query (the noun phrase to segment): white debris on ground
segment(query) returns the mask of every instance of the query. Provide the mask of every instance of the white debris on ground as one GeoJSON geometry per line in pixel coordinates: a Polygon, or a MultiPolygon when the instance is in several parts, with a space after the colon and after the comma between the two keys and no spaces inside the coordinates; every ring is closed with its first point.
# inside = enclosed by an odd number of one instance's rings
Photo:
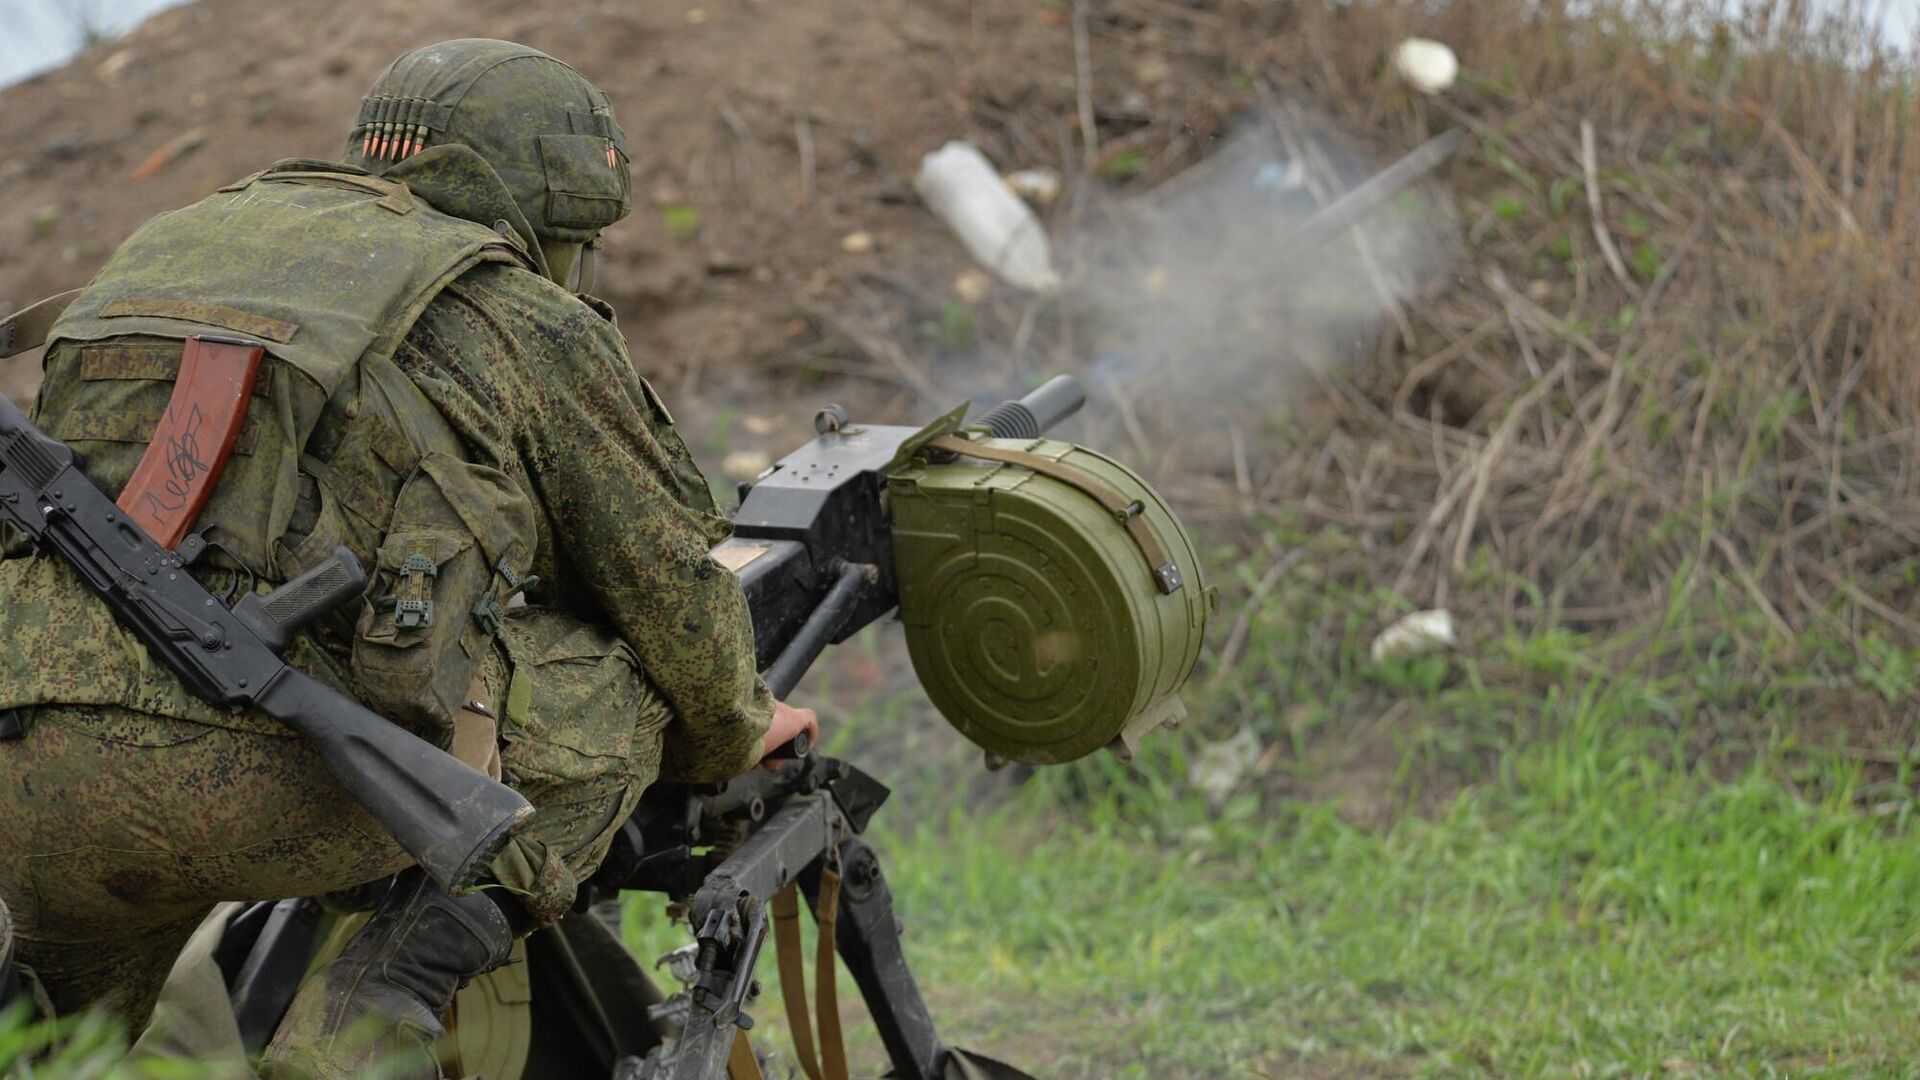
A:
{"type": "Polygon", "coordinates": [[[1046,168],[1030,168],[1006,174],[1004,180],[1013,192],[1034,205],[1044,206],[1054,201],[1061,192],[1063,183],[1059,172],[1046,168]]]}
{"type": "Polygon", "coordinates": [[[1396,621],[1379,634],[1372,643],[1370,651],[1371,658],[1376,664],[1391,659],[1412,658],[1452,648],[1458,643],[1450,611],[1438,609],[1412,613],[1396,621]]]}
{"type": "Polygon", "coordinates": [[[954,293],[963,301],[969,304],[978,304],[988,296],[993,286],[991,276],[977,270],[966,270],[955,277],[953,284],[954,293]]]}
{"type": "Polygon", "coordinates": [[[1397,73],[1414,88],[1424,94],[1433,95],[1450,88],[1458,76],[1459,64],[1453,50],[1445,44],[1429,39],[1413,37],[1401,42],[1394,51],[1392,61],[1397,73]]]}
{"type": "Polygon", "coordinates": [[[1189,769],[1188,782],[1202,794],[1211,810],[1217,814],[1254,769],[1260,758],[1263,748],[1259,738],[1251,728],[1244,728],[1233,736],[1204,746],[1189,769]]]}
{"type": "Polygon", "coordinates": [[[977,148],[957,139],[924,157],[913,184],[918,194],[958,237],[975,260],[1011,285],[1033,292],[1052,293],[1060,289],[1061,281],[1053,266],[1050,242],[1040,222],[977,148]]]}

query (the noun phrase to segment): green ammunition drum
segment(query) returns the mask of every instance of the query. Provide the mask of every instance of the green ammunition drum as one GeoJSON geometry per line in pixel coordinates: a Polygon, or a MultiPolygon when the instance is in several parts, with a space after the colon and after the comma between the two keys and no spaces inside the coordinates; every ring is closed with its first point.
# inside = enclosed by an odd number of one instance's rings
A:
{"type": "Polygon", "coordinates": [[[1142,733],[1183,715],[1177,692],[1193,670],[1215,602],[1190,540],[1163,499],[1132,470],[1094,451],[1056,440],[983,440],[973,444],[979,452],[1025,460],[993,461],[926,449],[889,477],[889,489],[901,617],[915,671],[935,706],[969,741],[1002,758],[1037,764],[1069,762],[1109,744],[1126,754],[1142,733]]]}

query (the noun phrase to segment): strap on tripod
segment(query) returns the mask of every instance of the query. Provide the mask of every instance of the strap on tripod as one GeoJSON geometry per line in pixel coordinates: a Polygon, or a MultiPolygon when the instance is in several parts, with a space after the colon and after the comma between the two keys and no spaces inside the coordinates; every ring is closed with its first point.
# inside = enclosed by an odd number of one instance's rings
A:
{"type": "Polygon", "coordinates": [[[771,906],[782,995],[798,1062],[809,1080],[848,1080],[849,1074],[837,998],[836,931],[840,875],[829,866],[822,871],[816,920],[819,931],[816,955],[816,1009],[819,1015],[817,1053],[814,1025],[809,1015],[799,923],[798,885],[790,883],[773,898],[771,906]]]}
{"type": "Polygon", "coordinates": [[[727,1067],[729,1080],[764,1080],[764,1074],[753,1051],[745,1030],[736,1027],[733,1042],[730,1049],[727,1067]]]}

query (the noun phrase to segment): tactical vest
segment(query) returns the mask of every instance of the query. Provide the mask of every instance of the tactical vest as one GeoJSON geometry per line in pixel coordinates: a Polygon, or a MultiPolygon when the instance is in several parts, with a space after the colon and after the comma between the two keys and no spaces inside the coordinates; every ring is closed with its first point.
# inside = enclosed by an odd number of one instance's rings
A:
{"type": "Polygon", "coordinates": [[[296,159],[231,185],[195,205],[161,215],[135,232],[52,327],[38,422],[80,452],[88,475],[110,493],[125,485],[169,402],[185,338],[205,332],[251,339],[267,350],[234,452],[196,527],[219,551],[212,562],[264,585],[287,580],[345,543],[369,569],[372,582],[358,611],[344,614],[319,633],[324,646],[347,665],[353,691],[369,706],[426,734],[447,725],[465,697],[476,656],[497,629],[503,605],[529,569],[536,543],[533,507],[524,492],[502,472],[466,461],[461,438],[391,359],[407,332],[442,288],[474,265],[492,260],[530,266],[516,238],[439,212],[398,184],[337,164],[296,159]]]}

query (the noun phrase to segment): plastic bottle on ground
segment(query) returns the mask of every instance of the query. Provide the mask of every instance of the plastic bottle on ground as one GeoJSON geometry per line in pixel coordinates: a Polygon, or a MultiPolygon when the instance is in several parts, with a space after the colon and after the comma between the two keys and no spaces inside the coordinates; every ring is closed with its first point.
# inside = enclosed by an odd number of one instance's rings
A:
{"type": "Polygon", "coordinates": [[[927,205],[950,227],[977,261],[1008,283],[1035,293],[1057,292],[1062,282],[1052,265],[1049,240],[1039,220],[976,148],[962,141],[952,141],[923,158],[914,186],[927,205]]]}

